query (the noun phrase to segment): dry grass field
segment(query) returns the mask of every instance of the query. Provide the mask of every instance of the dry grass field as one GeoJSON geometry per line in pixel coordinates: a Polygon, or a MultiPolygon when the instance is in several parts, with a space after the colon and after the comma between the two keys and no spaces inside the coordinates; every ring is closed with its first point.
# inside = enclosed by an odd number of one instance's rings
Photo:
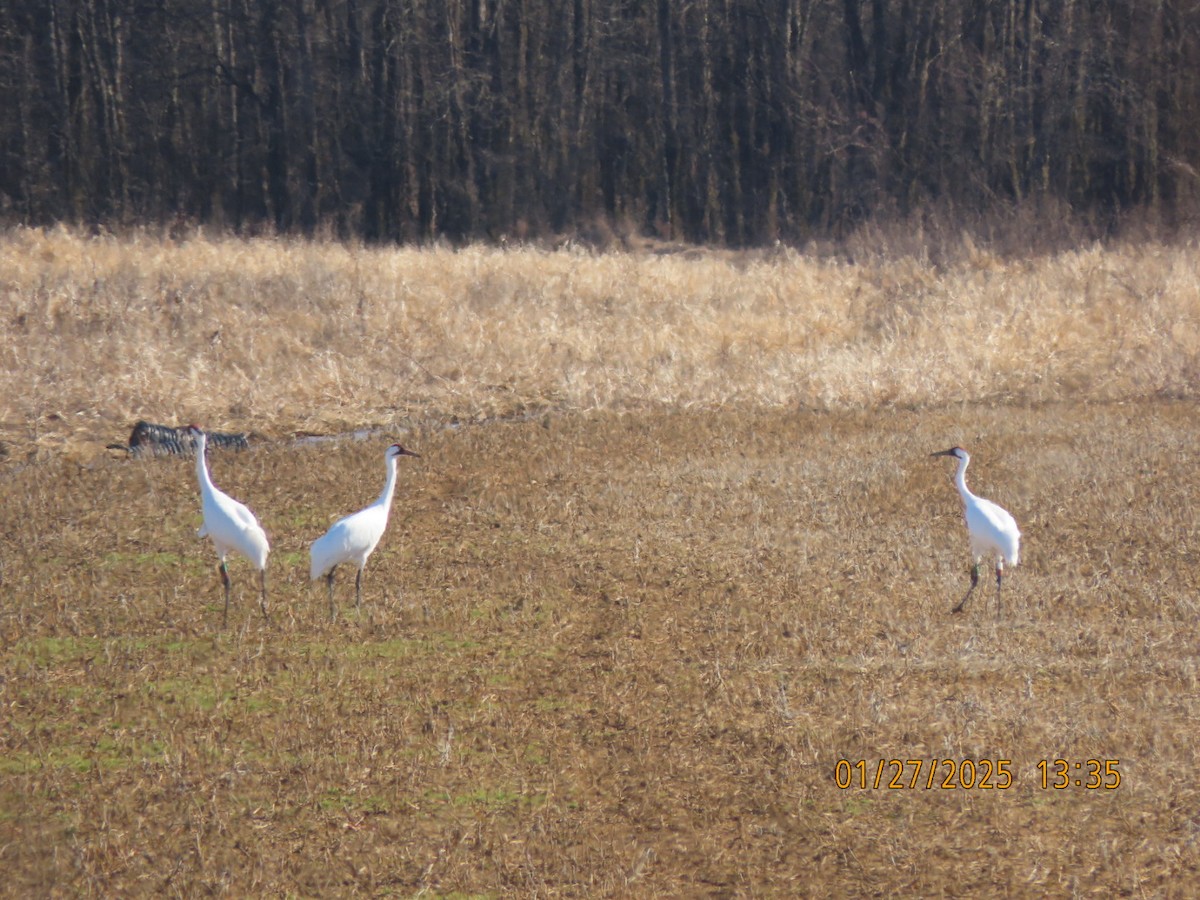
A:
{"type": "Polygon", "coordinates": [[[1200,877],[1198,606],[1196,369],[1200,356],[1200,249],[1148,244],[1004,261],[969,246],[951,263],[898,255],[856,259],[484,249],[383,250],[279,241],[91,239],[70,232],[9,232],[0,243],[0,896],[1189,896],[1200,877]],[[139,418],[252,432],[250,451],[210,453],[215,483],[254,508],[273,541],[269,572],[273,623],[262,622],[251,567],[233,560],[234,604],[226,630],[212,544],[196,537],[200,507],[192,461],[105,452],[139,418]],[[352,575],[339,580],[337,621],[307,577],[307,545],[337,517],[373,501],[384,483],[383,449],[397,438],[423,455],[402,461],[392,525],[365,572],[363,612],[354,611],[352,575]],[[968,547],[950,461],[928,455],[959,442],[972,451],[971,488],[1011,509],[1023,528],[1022,564],[1006,576],[1003,616],[997,620],[990,578],[960,616],[948,612],[967,587],[968,547]],[[1039,760],[1071,762],[1065,788],[1042,787],[1039,760]],[[295,441],[366,426],[365,438],[295,441]]]}
{"type": "Polygon", "coordinates": [[[593,253],[568,249],[383,249],[278,240],[91,238],[68,231],[0,233],[0,444],[18,460],[43,451],[87,461],[140,418],[252,430],[269,437],[431,421],[480,421],[534,411],[654,408],[774,408],[828,411],[935,407],[965,402],[1047,403],[1191,396],[1200,374],[1200,248],[1149,243],[1074,251],[1035,259],[1003,260],[966,242],[937,264],[915,253],[858,252],[854,263],[797,254],[593,253]]]}

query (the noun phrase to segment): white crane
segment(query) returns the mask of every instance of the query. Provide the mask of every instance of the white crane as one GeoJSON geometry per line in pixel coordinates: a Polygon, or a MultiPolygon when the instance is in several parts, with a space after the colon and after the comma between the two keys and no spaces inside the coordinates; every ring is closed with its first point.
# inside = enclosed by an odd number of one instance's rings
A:
{"type": "Polygon", "coordinates": [[[393,498],[397,473],[397,460],[402,456],[421,457],[416,453],[408,450],[399,444],[393,444],[385,452],[386,480],[383,492],[373,504],[336,522],[326,533],[312,544],[310,575],[312,582],[325,575],[328,587],[331,620],[337,616],[333,597],[334,575],[337,565],[351,562],[357,566],[356,585],[356,607],[361,609],[361,586],[362,576],[367,560],[378,544],[386,528],[393,498]]]}
{"type": "Polygon", "coordinates": [[[226,557],[231,552],[237,552],[246,558],[260,573],[261,594],[260,603],[264,618],[269,622],[265,572],[269,548],[267,536],[254,515],[246,506],[218,489],[212,482],[206,463],[207,436],[198,426],[190,425],[187,430],[196,443],[196,468],[202,499],[203,523],[197,533],[199,537],[211,537],[219,559],[219,570],[224,587],[225,601],[223,624],[227,624],[231,584],[226,565],[226,557]]]}
{"type": "Polygon", "coordinates": [[[1004,563],[1014,566],[1018,565],[1020,533],[1017,523],[1011,514],[993,502],[973,494],[966,485],[965,473],[970,461],[970,454],[960,446],[932,454],[931,456],[950,456],[958,461],[955,482],[964,504],[965,516],[974,564],[971,571],[971,584],[966,594],[952,611],[956,613],[961,611],[977,585],[981,560],[989,553],[996,556],[997,616],[1000,616],[1000,595],[1004,563]]]}

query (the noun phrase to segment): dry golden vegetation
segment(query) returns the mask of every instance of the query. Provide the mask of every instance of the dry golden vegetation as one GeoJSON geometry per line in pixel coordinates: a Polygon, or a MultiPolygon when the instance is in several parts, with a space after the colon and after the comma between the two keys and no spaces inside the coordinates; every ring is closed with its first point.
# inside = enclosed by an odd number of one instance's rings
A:
{"type": "Polygon", "coordinates": [[[327,431],[453,416],[468,421],[542,408],[603,409],[665,404],[686,407],[766,406],[824,410],[936,406],[970,399],[990,402],[1118,399],[1190,395],[1200,354],[1200,249],[1148,243],[1005,262],[965,242],[954,263],[935,265],[914,255],[877,257],[851,264],[784,251],[768,255],[590,253],[533,249],[386,249],[280,240],[89,238],[73,232],[21,230],[0,238],[0,439],[22,460],[33,446],[56,451],[64,440],[85,456],[124,434],[136,418],[252,430],[276,437],[289,430],[327,431]]]}
{"type": "Polygon", "coordinates": [[[380,250],[283,242],[88,240],[70,233],[13,232],[4,240],[3,433],[0,490],[0,895],[13,896],[267,895],[272,896],[1181,896],[1200,876],[1198,558],[1195,509],[1200,489],[1193,402],[1197,334],[1196,250],[1162,246],[1098,249],[1017,263],[966,248],[956,265],[883,258],[852,264],[799,257],[649,256],[515,250],[380,250]],[[195,537],[200,507],[191,460],[103,453],[138,417],[257,432],[250,452],[212,452],[214,481],[255,510],[271,537],[272,625],[261,621],[250,566],[233,560],[234,604],[226,631],[212,545],[195,537]],[[424,455],[402,463],[392,526],[365,572],[363,614],[354,614],[352,576],[339,581],[339,619],[329,622],[323,587],[307,583],[307,546],[333,519],[374,499],[384,481],[383,448],[397,437],[424,455]],[[970,485],[1014,512],[1026,537],[997,622],[990,580],[958,617],[948,612],[967,586],[967,544],[950,462],[927,455],[959,442],[974,452],[970,485]],[[1009,788],[927,788],[929,760],[1011,760],[1009,788]],[[1119,787],[1043,789],[1037,761],[1053,759],[1118,761],[1119,787]],[[872,785],[879,759],[923,760],[919,784],[891,790],[872,785]],[[379,435],[298,444],[290,433],[380,425],[379,435]],[[837,761],[866,761],[868,787],[837,787],[837,761]]]}

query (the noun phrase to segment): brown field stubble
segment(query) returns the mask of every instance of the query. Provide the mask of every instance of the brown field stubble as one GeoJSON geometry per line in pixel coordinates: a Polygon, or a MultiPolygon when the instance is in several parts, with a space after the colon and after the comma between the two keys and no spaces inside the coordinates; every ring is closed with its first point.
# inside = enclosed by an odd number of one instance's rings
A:
{"type": "MultiPolygon", "coordinates": [[[[297,369],[286,348],[315,340],[303,317],[238,340],[272,344],[281,373],[267,364],[244,396],[224,385],[176,394],[170,329],[121,343],[139,362],[126,372],[112,359],[89,386],[67,364],[36,369],[38,397],[4,395],[12,449],[0,470],[0,892],[8,895],[1176,895],[1197,879],[1197,566],[1194,404],[1150,397],[1184,392],[1194,311],[1153,349],[1149,334],[1109,348],[1104,314],[1064,359],[978,317],[969,355],[993,360],[950,404],[948,386],[904,374],[920,351],[865,339],[874,305],[838,326],[875,358],[817,367],[803,384],[844,386],[774,406],[762,358],[721,357],[699,339],[716,325],[685,279],[661,344],[588,365],[524,359],[529,381],[499,389],[499,358],[469,363],[447,322],[419,359],[460,362],[455,391],[415,376],[370,398],[363,366],[387,346],[366,346],[363,361],[329,351],[347,392],[344,403],[283,382],[297,369]],[[261,412],[264,438],[248,453],[213,453],[214,481],[255,509],[271,537],[273,627],[258,616],[251,568],[237,559],[229,629],[220,631],[221,591],[210,544],[195,537],[200,508],[190,460],[128,461],[85,449],[100,432],[148,407],[160,418],[255,428],[261,412]],[[394,436],[424,455],[402,463],[394,518],[364,580],[364,614],[354,614],[352,574],[342,575],[338,619],[307,580],[307,545],[334,519],[378,495],[385,447],[394,436]],[[966,536],[948,462],[927,454],[959,442],[975,453],[969,481],[1015,514],[1025,534],[1021,565],[1006,580],[1005,617],[996,619],[989,580],[961,616],[948,614],[967,584],[966,536]],[[839,789],[837,761],[1009,759],[1013,786],[839,789]],[[1039,787],[1038,760],[1120,760],[1116,790],[1039,787]],[[282,438],[320,423],[385,424],[393,427],[371,440],[302,445],[282,438]],[[543,409],[539,415],[436,428],[438,418],[543,409]],[[642,396],[626,396],[621,378],[642,379],[657,364],[665,380],[642,396]],[[110,405],[88,413],[87,392],[111,392],[110,405]],[[162,406],[137,407],[137,389],[152,388],[162,406]],[[1140,359],[1142,369],[1110,370],[1114,359],[1140,359]]],[[[544,322],[543,303],[495,300],[512,338],[502,353],[533,352],[525,322],[544,322]]],[[[87,327],[86,303],[67,302],[51,320],[83,344],[129,326],[102,316],[87,327]]],[[[1117,317],[1150,329],[1166,289],[1145,309],[1099,293],[1117,317]]],[[[596,313],[572,340],[615,351],[622,344],[596,313]]],[[[935,341],[936,319],[916,309],[929,347],[950,351],[955,317],[935,341]]],[[[1054,261],[999,266],[1001,285],[1054,261]]],[[[6,364],[48,350],[18,346],[9,332],[6,364]]],[[[752,327],[730,318],[731,347],[752,327]]]]}

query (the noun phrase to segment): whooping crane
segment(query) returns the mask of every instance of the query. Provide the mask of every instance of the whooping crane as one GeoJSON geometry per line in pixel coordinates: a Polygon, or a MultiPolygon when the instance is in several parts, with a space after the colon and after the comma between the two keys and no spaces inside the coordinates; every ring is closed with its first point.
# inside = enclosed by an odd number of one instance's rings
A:
{"type": "Polygon", "coordinates": [[[971,584],[966,594],[953,609],[954,613],[961,612],[978,583],[980,562],[988,553],[997,556],[995,569],[997,588],[996,601],[998,618],[1000,614],[1000,595],[1004,563],[1014,566],[1018,565],[1020,532],[1013,516],[995,503],[975,495],[967,488],[964,475],[971,457],[962,447],[953,447],[930,456],[950,456],[958,461],[955,481],[964,504],[965,516],[974,564],[971,571],[971,584]]]}
{"type": "Polygon", "coordinates": [[[261,596],[260,603],[264,619],[269,622],[265,573],[269,547],[267,536],[254,515],[246,506],[218,489],[212,482],[206,463],[207,436],[198,426],[191,425],[186,429],[196,443],[196,468],[202,499],[203,523],[197,533],[200,538],[211,537],[219,559],[219,570],[224,587],[225,601],[223,625],[227,623],[231,584],[226,565],[226,557],[233,550],[245,557],[260,573],[261,596]]]}
{"type": "Polygon", "coordinates": [[[361,609],[361,586],[362,576],[367,560],[378,544],[386,528],[394,493],[397,471],[397,460],[402,456],[421,457],[416,453],[408,450],[399,444],[393,444],[385,452],[386,480],[383,492],[373,504],[336,522],[327,532],[312,544],[310,575],[312,582],[325,575],[328,587],[331,620],[337,617],[333,597],[334,575],[336,567],[343,563],[352,563],[357,566],[356,585],[356,608],[361,609]]]}

